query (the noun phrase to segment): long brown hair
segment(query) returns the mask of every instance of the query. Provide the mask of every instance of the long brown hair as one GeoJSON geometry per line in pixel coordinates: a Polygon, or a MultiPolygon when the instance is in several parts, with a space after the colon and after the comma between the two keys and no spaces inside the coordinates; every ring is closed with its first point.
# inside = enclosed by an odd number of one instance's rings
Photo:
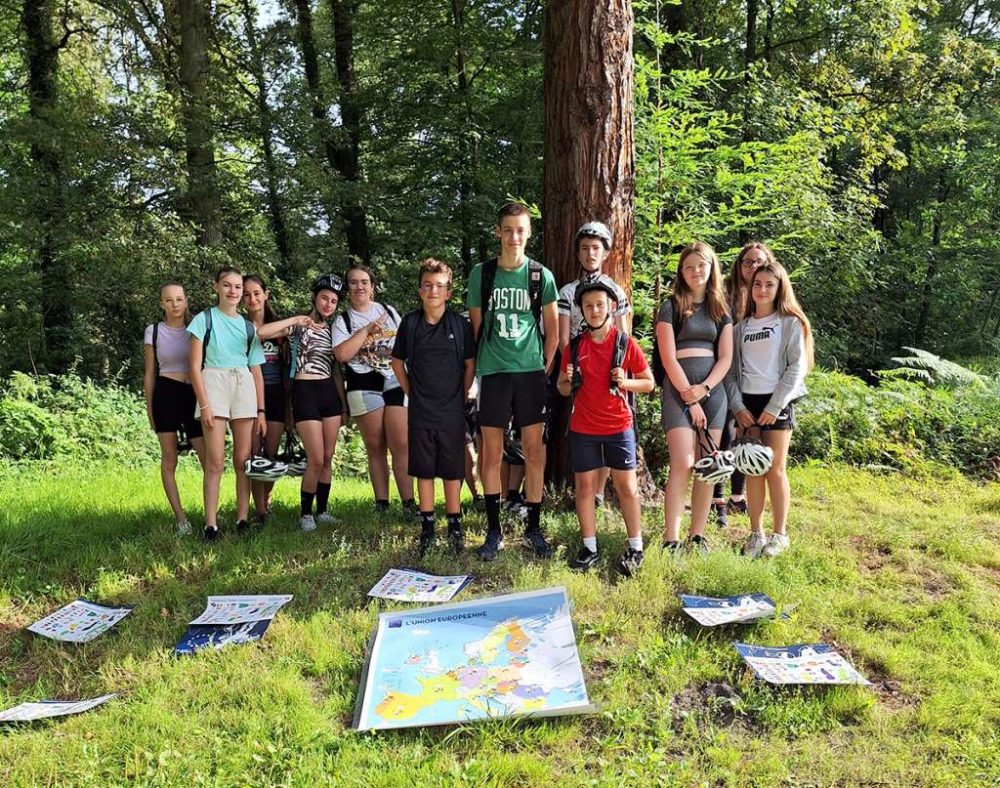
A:
{"type": "Polygon", "coordinates": [[[722,283],[721,267],[715,250],[707,244],[700,242],[693,242],[684,247],[680,254],[672,296],[674,307],[683,322],[695,312],[694,297],[683,276],[683,266],[686,259],[693,254],[697,254],[709,264],[710,270],[709,278],[706,284],[705,303],[708,313],[715,323],[719,323],[729,312],[722,283]]]}
{"type": "MultiPolygon", "coordinates": [[[[755,279],[763,273],[767,273],[775,277],[779,283],[775,297],[775,308],[779,316],[784,317],[791,315],[798,319],[802,328],[804,350],[807,362],[807,372],[814,367],[814,343],[811,325],[795,295],[790,279],[786,270],[779,262],[773,261],[759,266],[755,271],[749,285],[751,290],[755,279]]],[[[752,298],[748,298],[744,318],[749,318],[755,314],[755,304],[752,298]]]]}
{"type": "Polygon", "coordinates": [[[741,269],[744,257],[752,250],[759,250],[763,252],[768,263],[777,263],[774,252],[763,242],[752,240],[744,245],[740,250],[735,260],[726,283],[727,298],[732,315],[737,319],[743,315],[747,308],[749,288],[743,281],[741,269]]]}
{"type": "Polygon", "coordinates": [[[255,283],[268,295],[263,302],[262,315],[264,324],[277,321],[277,316],[271,305],[268,288],[261,276],[254,274],[248,274],[243,277],[244,289],[249,281],[255,283]]]}

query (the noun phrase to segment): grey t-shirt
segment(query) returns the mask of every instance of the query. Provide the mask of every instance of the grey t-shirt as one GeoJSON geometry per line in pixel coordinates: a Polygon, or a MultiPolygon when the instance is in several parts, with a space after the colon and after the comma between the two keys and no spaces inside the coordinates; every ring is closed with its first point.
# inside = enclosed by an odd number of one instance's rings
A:
{"type": "MultiPolygon", "coordinates": [[[[714,351],[716,341],[723,326],[733,323],[729,315],[724,315],[721,321],[717,324],[712,319],[703,302],[695,305],[695,310],[687,319],[682,322],[679,332],[675,336],[675,346],[677,350],[688,349],[705,349],[714,351]]],[[[662,306],[657,318],[657,322],[664,322],[672,324],[674,312],[673,300],[669,299],[662,306]]]]}

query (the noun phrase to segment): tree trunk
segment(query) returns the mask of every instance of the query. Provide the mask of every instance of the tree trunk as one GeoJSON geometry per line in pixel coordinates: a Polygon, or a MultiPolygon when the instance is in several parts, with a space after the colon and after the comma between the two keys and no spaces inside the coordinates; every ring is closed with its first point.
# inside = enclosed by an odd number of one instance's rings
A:
{"type": "Polygon", "coordinates": [[[942,219],[941,215],[949,195],[950,188],[946,181],[946,177],[943,172],[939,177],[937,188],[937,204],[932,221],[932,234],[930,246],[927,253],[928,260],[921,291],[920,305],[913,337],[914,346],[924,348],[927,329],[929,324],[931,301],[940,260],[940,249],[942,237],[942,219]]]}
{"type": "Polygon", "coordinates": [[[330,0],[330,9],[333,26],[336,73],[340,89],[340,114],[345,137],[337,147],[335,166],[347,186],[342,211],[349,256],[366,263],[370,260],[369,239],[366,216],[362,201],[363,176],[360,158],[362,111],[357,92],[357,81],[354,64],[353,18],[358,6],[357,0],[330,0]]]}
{"type": "MultiPolygon", "coordinates": [[[[635,224],[635,195],[633,117],[633,12],[630,0],[553,0],[546,9],[544,27],[544,81],[545,129],[543,207],[544,226],[543,257],[560,285],[579,275],[574,246],[575,231],[584,221],[597,220],[607,223],[615,239],[603,270],[630,291],[635,224]]],[[[564,417],[550,435],[548,477],[554,480],[564,479],[568,456],[564,417]]]]}
{"type": "MultiPolygon", "coordinates": [[[[472,109],[464,41],[464,20],[465,4],[464,0],[452,0],[452,23],[455,36],[456,52],[457,86],[460,101],[464,110],[466,131],[460,141],[460,152],[459,195],[458,217],[461,234],[461,253],[464,275],[468,276],[473,266],[472,210],[471,205],[474,187],[472,182],[470,140],[473,135],[474,121],[472,109]]],[[[478,147],[478,142],[472,143],[478,147]]]]}
{"type": "Polygon", "coordinates": [[[69,262],[60,249],[58,226],[64,214],[66,184],[60,142],[62,136],[57,126],[57,78],[61,45],[55,41],[52,28],[52,5],[50,0],[24,0],[20,21],[24,37],[24,55],[28,72],[29,116],[31,120],[30,154],[34,181],[32,212],[38,223],[37,259],[41,285],[41,308],[44,345],[38,358],[44,371],[62,373],[71,365],[74,359],[73,308],[70,300],[72,276],[69,262]]]}
{"type": "Polygon", "coordinates": [[[288,282],[292,273],[292,247],[279,190],[279,181],[274,154],[274,133],[272,112],[267,96],[267,85],[264,72],[263,56],[256,30],[256,14],[250,0],[241,0],[246,35],[251,61],[252,75],[255,83],[259,133],[261,140],[265,172],[269,218],[279,256],[278,276],[288,282]]]}
{"type": "Polygon", "coordinates": [[[178,0],[177,7],[180,26],[180,51],[181,119],[185,134],[185,147],[188,179],[186,201],[186,217],[197,227],[197,243],[209,247],[217,245],[221,238],[219,219],[219,196],[217,191],[213,125],[208,95],[209,68],[208,55],[208,42],[210,18],[206,0],[178,0]]]}

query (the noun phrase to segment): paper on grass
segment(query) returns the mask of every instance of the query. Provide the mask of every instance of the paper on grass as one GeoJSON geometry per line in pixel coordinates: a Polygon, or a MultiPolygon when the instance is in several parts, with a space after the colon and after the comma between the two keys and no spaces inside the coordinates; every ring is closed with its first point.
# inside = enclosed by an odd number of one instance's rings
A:
{"type": "Polygon", "coordinates": [[[448,602],[472,581],[468,575],[453,576],[438,576],[407,569],[390,569],[383,578],[376,583],[368,593],[370,597],[412,602],[448,602]]]}
{"type": "Polygon", "coordinates": [[[771,684],[871,684],[849,662],[829,645],[824,643],[795,645],[775,647],[765,647],[739,643],[732,644],[758,677],[771,684]]]}
{"type": "Polygon", "coordinates": [[[710,627],[734,623],[744,623],[773,616],[776,612],[776,607],[772,599],[765,594],[755,593],[722,598],[718,598],[679,594],[683,612],[702,625],[710,627]]]}
{"type": "Polygon", "coordinates": [[[132,607],[109,607],[98,605],[83,599],[77,599],[28,627],[29,631],[45,637],[64,642],[83,643],[93,640],[114,626],[132,611],[132,607]]]}
{"type": "Polygon", "coordinates": [[[249,595],[245,596],[208,596],[206,610],[199,616],[190,622],[191,625],[228,625],[255,622],[273,618],[280,608],[292,599],[292,595],[249,595]]]}
{"type": "Polygon", "coordinates": [[[257,641],[263,637],[271,623],[271,619],[227,625],[190,625],[175,647],[175,655],[192,654],[199,650],[207,648],[220,649],[227,646],[243,644],[257,641]]]}
{"type": "Polygon", "coordinates": [[[117,696],[116,692],[88,700],[72,701],[58,701],[50,700],[34,702],[27,702],[0,712],[0,723],[27,722],[82,713],[94,708],[117,696]]]}

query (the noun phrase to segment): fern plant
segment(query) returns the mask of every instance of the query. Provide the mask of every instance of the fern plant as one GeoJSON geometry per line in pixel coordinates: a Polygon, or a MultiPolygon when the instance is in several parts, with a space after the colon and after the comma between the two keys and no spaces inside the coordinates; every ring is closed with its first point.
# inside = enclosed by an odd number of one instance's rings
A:
{"type": "Polygon", "coordinates": [[[891,358],[899,367],[878,371],[881,378],[918,380],[930,386],[942,386],[950,388],[968,386],[985,386],[989,383],[983,376],[961,365],[921,349],[909,347],[903,347],[911,355],[891,358]]]}

